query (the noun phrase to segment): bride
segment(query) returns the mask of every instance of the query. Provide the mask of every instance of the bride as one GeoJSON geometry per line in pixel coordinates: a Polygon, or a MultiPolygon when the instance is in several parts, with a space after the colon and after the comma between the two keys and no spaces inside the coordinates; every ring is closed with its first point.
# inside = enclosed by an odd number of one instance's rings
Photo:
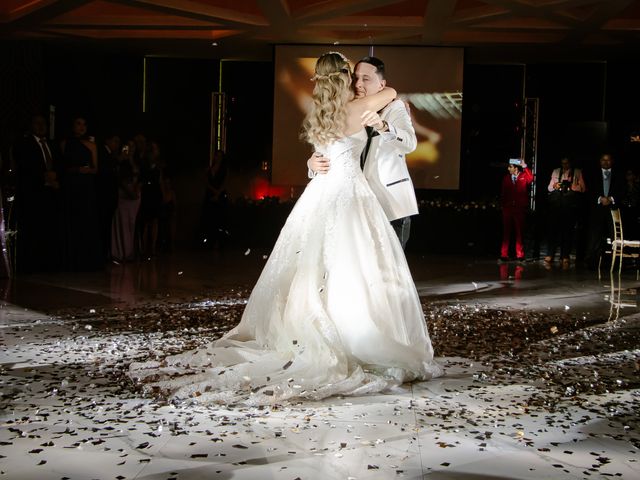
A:
{"type": "Polygon", "coordinates": [[[360,167],[360,154],[368,140],[361,119],[368,113],[378,111],[395,98],[396,91],[387,87],[376,94],[356,99],[351,88],[352,76],[349,61],[341,53],[329,52],[317,59],[314,78],[313,105],[304,122],[304,137],[332,162],[330,171],[311,180],[287,220],[246,306],[240,323],[223,337],[203,347],[155,362],[133,363],[129,375],[178,400],[191,400],[202,403],[240,403],[255,405],[276,403],[291,399],[319,399],[335,395],[358,395],[385,391],[404,382],[429,379],[442,374],[442,368],[433,360],[433,351],[420,302],[401,245],[380,204],[369,187],[360,167]]]}

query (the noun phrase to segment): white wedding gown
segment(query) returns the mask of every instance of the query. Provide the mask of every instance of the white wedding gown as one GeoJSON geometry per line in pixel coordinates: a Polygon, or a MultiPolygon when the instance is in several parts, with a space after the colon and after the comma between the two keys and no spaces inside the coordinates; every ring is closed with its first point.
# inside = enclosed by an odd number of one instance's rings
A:
{"type": "Polygon", "coordinates": [[[204,347],[155,362],[135,363],[130,366],[130,376],[177,399],[189,399],[204,403],[270,404],[289,399],[318,399],[334,395],[357,395],[384,391],[407,381],[428,379],[443,374],[435,360],[420,301],[401,246],[395,233],[360,169],[360,154],[366,142],[366,132],[362,131],[317,149],[332,161],[330,171],[311,180],[289,216],[246,306],[240,323],[222,338],[204,347]]]}

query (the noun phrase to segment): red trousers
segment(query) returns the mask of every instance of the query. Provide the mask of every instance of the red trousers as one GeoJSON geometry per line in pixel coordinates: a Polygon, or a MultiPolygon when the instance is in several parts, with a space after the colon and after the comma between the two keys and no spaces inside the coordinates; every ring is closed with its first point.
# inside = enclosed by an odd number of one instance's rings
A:
{"type": "Polygon", "coordinates": [[[525,222],[526,210],[519,208],[507,207],[503,209],[503,237],[501,249],[501,257],[509,257],[509,249],[511,241],[511,234],[513,230],[515,233],[515,250],[517,258],[524,258],[525,256],[523,244],[523,233],[525,222]]]}

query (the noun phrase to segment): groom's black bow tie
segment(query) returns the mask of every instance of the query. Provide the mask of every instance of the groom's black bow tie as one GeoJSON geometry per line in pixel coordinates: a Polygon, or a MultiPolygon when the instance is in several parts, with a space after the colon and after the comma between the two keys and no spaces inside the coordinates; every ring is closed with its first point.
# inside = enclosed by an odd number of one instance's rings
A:
{"type": "Polygon", "coordinates": [[[361,154],[360,163],[361,169],[364,169],[365,162],[370,148],[372,138],[380,134],[375,128],[369,126],[365,127],[367,134],[367,141],[365,146],[361,154]]]}

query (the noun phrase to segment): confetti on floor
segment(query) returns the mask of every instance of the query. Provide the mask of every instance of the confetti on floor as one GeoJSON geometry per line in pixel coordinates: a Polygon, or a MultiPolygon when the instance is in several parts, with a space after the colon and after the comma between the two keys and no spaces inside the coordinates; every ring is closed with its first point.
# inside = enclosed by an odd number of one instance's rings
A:
{"type": "Polygon", "coordinates": [[[573,479],[578,478],[640,478],[639,452],[640,446],[640,314],[633,314],[608,322],[601,315],[580,313],[576,308],[547,311],[496,307],[488,301],[425,300],[423,305],[436,353],[446,370],[445,377],[405,386],[383,395],[331,398],[321,401],[248,408],[231,405],[208,407],[172,403],[146,395],[124,375],[130,362],[159,358],[203,345],[221,336],[239,321],[250,291],[245,288],[219,288],[182,298],[157,298],[125,307],[112,305],[60,310],[44,315],[4,304],[0,315],[20,314],[21,322],[3,322],[0,331],[0,411],[0,478],[54,479],[180,479],[221,478],[328,479],[455,478],[573,479]]]}

